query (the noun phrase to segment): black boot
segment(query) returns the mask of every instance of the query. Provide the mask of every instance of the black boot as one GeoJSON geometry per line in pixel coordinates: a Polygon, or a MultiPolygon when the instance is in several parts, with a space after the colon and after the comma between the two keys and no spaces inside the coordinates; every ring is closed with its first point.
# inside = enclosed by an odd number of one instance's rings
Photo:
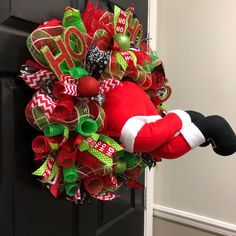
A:
{"type": "MultiPolygon", "coordinates": [[[[186,111],[189,115],[191,119],[191,120],[194,124],[204,118],[206,117],[204,115],[200,113],[195,111],[189,110],[190,111],[186,111]]],[[[211,142],[209,141],[207,141],[202,144],[198,146],[203,147],[204,147],[208,146],[211,142]]]]}
{"type": "Polygon", "coordinates": [[[186,111],[189,115],[191,119],[192,122],[194,123],[204,118],[205,116],[202,114],[198,112],[190,110],[189,110],[187,111],[186,111]]]}
{"type": "Polygon", "coordinates": [[[235,153],[236,151],[236,136],[234,132],[231,127],[225,119],[219,116],[215,115],[213,116],[209,116],[202,119],[198,120],[195,124],[199,129],[207,140],[211,142],[214,151],[218,154],[224,156],[231,155],[235,153]]]}

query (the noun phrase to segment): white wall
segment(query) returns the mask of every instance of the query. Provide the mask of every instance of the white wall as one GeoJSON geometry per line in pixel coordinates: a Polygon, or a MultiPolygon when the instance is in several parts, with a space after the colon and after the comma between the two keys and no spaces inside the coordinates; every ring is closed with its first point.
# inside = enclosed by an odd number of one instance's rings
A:
{"type": "MultiPolygon", "coordinates": [[[[212,114],[220,114],[226,118],[236,131],[236,0],[158,0],[158,47],[159,55],[163,59],[167,76],[173,89],[173,94],[169,104],[169,109],[179,108],[197,110],[207,115],[212,114]]],[[[236,154],[230,157],[224,157],[218,156],[209,148],[198,148],[181,158],[169,161],[163,160],[155,174],[155,204],[163,205],[168,207],[190,212],[215,219],[236,224],[236,154]]]]}

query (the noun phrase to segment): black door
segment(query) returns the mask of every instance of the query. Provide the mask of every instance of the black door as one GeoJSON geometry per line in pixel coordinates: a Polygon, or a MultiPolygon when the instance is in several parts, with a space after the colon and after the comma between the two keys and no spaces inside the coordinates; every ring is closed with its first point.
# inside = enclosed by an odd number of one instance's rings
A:
{"type": "MultiPolygon", "coordinates": [[[[108,203],[93,201],[90,206],[79,206],[63,200],[55,199],[44,189],[31,174],[34,169],[33,156],[30,144],[32,139],[36,134],[35,130],[29,126],[24,117],[24,109],[32,93],[17,77],[17,72],[20,65],[25,62],[25,60],[31,57],[27,51],[25,42],[28,35],[39,23],[52,18],[61,18],[64,10],[67,5],[78,8],[82,11],[86,5],[86,1],[72,0],[68,1],[60,0],[42,0],[38,1],[34,0],[0,0],[0,110],[1,114],[0,119],[0,148],[1,153],[0,160],[0,236],[50,236],[54,235],[61,236],[109,236],[128,235],[143,236],[143,191],[135,191],[123,188],[121,191],[121,197],[108,203]]],[[[147,26],[147,9],[148,5],[147,1],[138,1],[134,1],[136,9],[136,13],[144,26],[147,26]]],[[[120,6],[126,8],[132,1],[121,0],[123,1],[114,1],[120,6]]]]}

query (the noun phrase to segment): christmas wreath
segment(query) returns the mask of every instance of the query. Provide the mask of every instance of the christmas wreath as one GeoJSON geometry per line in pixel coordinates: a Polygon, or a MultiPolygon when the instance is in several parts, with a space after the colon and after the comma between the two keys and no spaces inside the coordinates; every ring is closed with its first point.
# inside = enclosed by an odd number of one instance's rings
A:
{"type": "Polygon", "coordinates": [[[27,46],[34,60],[27,61],[21,68],[20,76],[30,88],[37,90],[26,107],[25,115],[28,122],[43,133],[32,140],[32,147],[38,168],[33,174],[39,177],[41,182],[46,186],[54,197],[63,196],[69,200],[82,203],[87,199],[92,198],[105,201],[118,197],[117,190],[123,185],[132,188],[139,189],[143,187],[138,181],[138,177],[146,167],[152,168],[162,158],[172,159],[183,155],[196,146],[206,146],[211,143],[214,151],[220,155],[230,155],[236,152],[236,139],[234,131],[222,117],[216,116],[205,117],[199,112],[177,110],[164,112],[162,103],[170,97],[171,89],[167,83],[162,63],[158,57],[142,39],[143,33],[143,28],[138,19],[134,17],[134,10],[132,6],[125,11],[114,5],[114,13],[104,10],[89,2],[85,10],[81,15],[79,10],[67,7],[62,20],[53,19],[42,24],[31,33],[27,40],[27,46]]]}
{"type": "Polygon", "coordinates": [[[126,151],[124,146],[119,140],[119,135],[107,129],[106,120],[109,115],[104,111],[103,106],[107,93],[116,87],[122,86],[121,81],[130,79],[149,94],[155,104],[159,105],[170,96],[170,89],[166,84],[166,80],[162,64],[157,55],[146,44],[142,42],[143,28],[138,19],[133,17],[134,10],[133,6],[124,11],[117,6],[114,7],[114,13],[101,9],[89,2],[85,10],[81,15],[79,10],[67,6],[62,21],[53,19],[42,24],[31,33],[27,40],[27,46],[34,60],[29,60],[21,67],[20,76],[30,88],[37,90],[25,110],[26,119],[35,128],[43,132],[43,134],[35,137],[32,143],[36,163],[40,167],[32,174],[39,177],[41,182],[48,187],[53,196],[57,197],[63,195],[69,200],[76,201],[81,201],[85,198],[92,197],[99,200],[111,200],[117,197],[116,190],[123,185],[138,189],[143,187],[136,179],[148,165],[149,169],[154,166],[155,162],[151,156],[140,152],[131,153],[126,151]]]}

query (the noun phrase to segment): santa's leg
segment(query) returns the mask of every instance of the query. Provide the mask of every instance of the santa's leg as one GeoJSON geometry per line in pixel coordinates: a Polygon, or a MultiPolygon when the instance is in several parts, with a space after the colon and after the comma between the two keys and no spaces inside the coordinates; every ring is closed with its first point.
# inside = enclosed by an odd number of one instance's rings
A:
{"type": "Polygon", "coordinates": [[[189,115],[185,112],[181,110],[176,110],[174,111],[170,111],[166,116],[162,118],[162,117],[158,115],[150,116],[136,116],[131,118],[126,122],[121,131],[121,135],[120,140],[125,146],[127,151],[132,152],[149,152],[159,147],[165,143],[169,142],[175,135],[177,135],[180,130],[187,126],[191,125],[191,119],[189,115]]]}
{"type": "MultiPolygon", "coordinates": [[[[205,139],[202,134],[195,125],[191,124],[187,129],[183,129],[180,131],[184,134],[186,138],[180,133],[174,137],[167,143],[158,148],[152,152],[150,154],[154,157],[156,161],[160,161],[163,158],[172,159],[177,158],[185,154],[194,148],[199,145],[204,147],[210,144],[209,140],[208,142],[203,140],[205,139]],[[192,140],[193,140],[192,136],[195,136],[196,138],[195,142],[191,141],[192,140]],[[187,140],[189,140],[189,144],[188,142],[187,140]]],[[[191,122],[195,124],[196,123],[206,117],[204,115],[198,112],[190,110],[185,111],[188,113],[191,119],[191,122]]]]}
{"type": "MultiPolygon", "coordinates": [[[[204,118],[206,117],[202,114],[202,113],[190,110],[185,111],[190,115],[191,119],[191,120],[194,124],[204,118]]],[[[202,144],[198,146],[202,147],[205,147],[209,145],[210,143],[210,141],[207,141],[202,144]]]]}
{"type": "Polygon", "coordinates": [[[190,110],[185,111],[188,113],[190,117],[192,122],[194,123],[204,118],[205,117],[202,113],[190,110]]]}
{"type": "Polygon", "coordinates": [[[171,159],[179,157],[183,155],[192,149],[202,144],[202,143],[206,143],[205,140],[209,140],[212,145],[214,151],[218,154],[224,156],[233,155],[236,151],[236,136],[234,132],[231,127],[225,119],[219,116],[209,116],[198,120],[197,122],[193,123],[188,126],[183,128],[180,132],[180,134],[176,136],[167,143],[164,144],[160,147],[149,153],[154,156],[154,157],[157,162],[162,158],[166,158],[171,159]]]}
{"type": "Polygon", "coordinates": [[[156,161],[161,161],[162,158],[169,159],[174,159],[182,156],[194,148],[195,147],[191,147],[183,136],[182,134],[178,134],[178,135],[172,138],[168,143],[164,144],[158,148],[148,154],[151,154],[155,160],[156,161]]]}
{"type": "Polygon", "coordinates": [[[206,141],[205,137],[199,129],[194,123],[190,123],[189,125],[184,127],[180,130],[179,134],[174,137],[168,142],[164,144],[150,153],[155,159],[156,161],[160,161],[162,157],[163,158],[172,159],[177,158],[185,154],[194,148],[200,145],[206,141]]]}
{"type": "Polygon", "coordinates": [[[235,133],[229,124],[223,117],[215,115],[211,116],[209,116],[202,119],[196,122],[195,124],[199,129],[206,139],[207,140],[211,142],[214,151],[218,154],[224,156],[231,155],[235,153],[236,151],[236,137],[235,133]]]}

